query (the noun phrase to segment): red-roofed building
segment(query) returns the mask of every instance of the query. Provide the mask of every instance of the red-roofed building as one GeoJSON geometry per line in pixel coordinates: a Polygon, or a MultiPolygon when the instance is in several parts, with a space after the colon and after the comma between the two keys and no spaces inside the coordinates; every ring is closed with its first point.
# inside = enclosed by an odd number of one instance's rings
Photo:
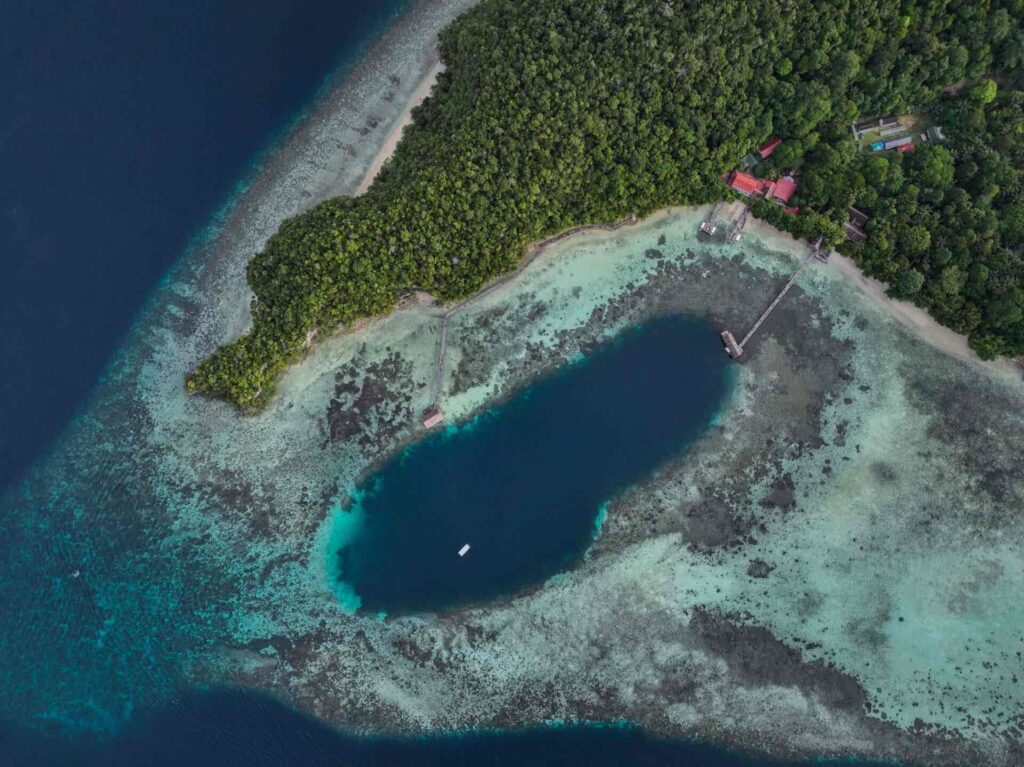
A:
{"type": "Polygon", "coordinates": [[[760,190],[762,182],[758,179],[748,174],[738,171],[733,171],[725,176],[723,180],[729,186],[736,191],[747,196],[754,194],[764,194],[760,190]]]}
{"type": "Polygon", "coordinates": [[[912,143],[907,143],[909,144],[904,144],[897,147],[897,151],[902,152],[915,151],[916,145],[912,143]]]}
{"type": "Polygon", "coordinates": [[[733,171],[723,177],[723,181],[732,189],[746,196],[758,196],[783,204],[787,203],[796,191],[796,183],[792,177],[787,176],[776,182],[765,179],[758,179],[741,171],[733,171]]]}
{"type": "Polygon", "coordinates": [[[796,183],[791,176],[785,176],[775,183],[774,188],[770,194],[781,203],[788,203],[795,192],[797,187],[796,183]]]}
{"type": "Polygon", "coordinates": [[[783,141],[780,137],[772,137],[762,145],[759,147],[758,152],[762,159],[766,158],[772,154],[783,141]]]}
{"type": "Polygon", "coordinates": [[[440,425],[444,422],[444,417],[438,407],[433,406],[424,411],[422,423],[425,428],[430,429],[440,425]]]}

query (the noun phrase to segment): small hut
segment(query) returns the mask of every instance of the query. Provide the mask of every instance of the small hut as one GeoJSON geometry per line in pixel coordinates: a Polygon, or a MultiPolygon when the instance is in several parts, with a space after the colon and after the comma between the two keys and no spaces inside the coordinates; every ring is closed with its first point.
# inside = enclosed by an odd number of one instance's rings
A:
{"type": "Polygon", "coordinates": [[[737,343],[734,336],[730,331],[726,330],[721,333],[721,338],[726,351],[731,357],[736,358],[740,357],[742,354],[742,348],[737,343]]]}
{"type": "Polygon", "coordinates": [[[445,421],[443,415],[438,407],[435,404],[424,411],[422,423],[425,428],[431,429],[442,424],[445,421]]]}

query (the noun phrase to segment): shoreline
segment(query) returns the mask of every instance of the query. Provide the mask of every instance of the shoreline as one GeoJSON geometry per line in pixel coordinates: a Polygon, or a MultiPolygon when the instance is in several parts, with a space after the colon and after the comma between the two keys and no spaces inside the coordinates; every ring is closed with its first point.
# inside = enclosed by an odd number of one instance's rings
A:
{"type": "Polygon", "coordinates": [[[412,123],[412,113],[430,94],[440,74],[445,68],[436,51],[427,60],[433,61],[432,66],[420,79],[416,88],[406,103],[404,110],[399,116],[355,189],[353,196],[363,195],[372,184],[381,169],[394,153],[406,127],[412,123]]]}
{"type": "MultiPolygon", "coordinates": [[[[339,77],[336,85],[313,104],[274,157],[257,174],[251,187],[237,202],[237,206],[225,218],[223,229],[199,250],[210,248],[214,251],[195,268],[199,272],[235,269],[216,277],[244,283],[233,290],[237,299],[228,319],[221,314],[218,343],[197,353],[187,367],[191,371],[215,346],[238,338],[251,327],[250,292],[244,282],[245,266],[285,220],[330,198],[343,195],[356,197],[365,194],[397,148],[415,109],[429,96],[444,66],[439,57],[435,35],[411,44],[419,48],[419,60],[414,70],[412,90],[406,91],[402,108],[390,121],[372,116],[362,129],[364,138],[356,144],[375,144],[369,127],[377,133],[376,149],[369,158],[345,157],[355,151],[331,136],[342,103],[368,73],[383,77],[377,57],[385,57],[396,36],[403,46],[410,47],[409,34],[417,16],[450,5],[440,0],[419,0],[401,13],[370,45],[354,66],[339,77]],[[282,205],[277,209],[268,199],[277,188],[294,180],[300,184],[293,190],[305,200],[298,206],[282,205]],[[313,165],[313,172],[303,180],[290,178],[301,163],[313,165]],[[259,221],[243,233],[237,230],[266,211],[277,216],[259,221]],[[326,140],[345,151],[316,152],[326,140]],[[253,244],[239,254],[238,239],[248,239],[253,244]],[[258,238],[252,237],[252,228],[265,230],[258,238]],[[319,154],[311,163],[308,156],[319,154]],[[384,121],[383,134],[377,130],[384,121]]],[[[946,328],[914,304],[889,298],[883,284],[863,274],[850,259],[833,251],[826,272],[851,282],[879,308],[916,338],[991,375],[1019,383],[1021,367],[1011,360],[982,361],[969,347],[966,337],[946,328]]],[[[483,296],[496,286],[516,279],[533,259],[557,243],[586,241],[581,237],[600,234],[600,224],[582,224],[541,241],[528,244],[515,269],[488,280],[479,291],[457,302],[431,307],[447,315],[483,296]]],[[[788,249],[807,247],[784,232],[752,217],[746,230],[764,243],[788,249]]],[[[635,224],[652,223],[674,213],[705,211],[709,206],[671,206],[653,211],[635,224]]],[[[376,318],[362,318],[350,332],[359,332],[376,318]]],[[[378,91],[375,96],[386,105],[394,101],[394,91],[382,97],[378,91]]],[[[391,313],[407,308],[408,304],[397,297],[391,313]]],[[[476,0],[462,0],[453,4],[469,9],[476,0]]],[[[383,105],[363,110],[369,116],[383,105]]]]}
{"type": "MultiPolygon", "coordinates": [[[[1011,359],[983,360],[970,348],[967,337],[941,324],[923,309],[909,302],[890,298],[882,282],[864,274],[851,258],[832,250],[829,260],[822,267],[828,275],[838,278],[852,285],[886,316],[896,321],[902,328],[916,339],[995,378],[1019,384],[1022,374],[1021,366],[1011,359]]],[[[672,206],[659,209],[640,219],[630,217],[611,226],[604,224],[588,224],[574,227],[540,241],[529,244],[515,269],[488,282],[472,295],[454,302],[431,307],[420,299],[410,304],[396,303],[395,311],[425,308],[429,315],[448,316],[490,294],[495,288],[518,279],[536,259],[558,247],[583,244],[617,235],[634,227],[650,227],[673,215],[705,215],[710,206],[672,206]]],[[[745,229],[769,249],[793,251],[809,248],[809,244],[799,240],[759,219],[751,217],[745,229]]],[[[364,329],[372,319],[368,319],[353,332],[364,329]]]]}
{"type": "Polygon", "coordinates": [[[887,295],[885,284],[864,274],[851,258],[834,252],[829,262],[837,272],[856,286],[918,338],[949,355],[961,360],[981,367],[994,374],[1008,374],[1018,381],[1020,377],[1018,366],[1010,359],[983,360],[970,348],[967,337],[941,324],[923,309],[910,302],[894,299],[887,295]]]}
{"type": "MultiPolygon", "coordinates": [[[[941,324],[925,310],[909,302],[891,298],[887,293],[885,284],[865,274],[850,258],[833,250],[824,267],[828,274],[836,276],[854,286],[887,316],[893,319],[915,338],[944,353],[984,371],[992,376],[1019,382],[1021,377],[1021,367],[1011,359],[1003,358],[989,361],[983,360],[970,348],[967,337],[941,324]]],[[[806,245],[785,232],[752,216],[745,229],[771,248],[772,239],[782,244],[790,241],[795,246],[806,245]]]]}
{"type": "Polygon", "coordinates": [[[157,356],[166,358],[167,372],[179,385],[185,374],[217,348],[247,332],[251,325],[250,304],[252,295],[245,278],[246,265],[286,220],[330,198],[342,195],[355,196],[392,152],[410,112],[432,86],[438,61],[437,34],[455,18],[473,6],[477,0],[414,0],[374,36],[354,60],[332,75],[333,83],[309,105],[273,153],[261,159],[238,184],[245,190],[222,208],[178,262],[169,269],[153,296],[137,317],[126,343],[138,327],[164,323],[168,309],[174,310],[179,300],[166,286],[187,285],[187,297],[218,296],[215,301],[202,301],[182,307],[189,319],[187,326],[174,322],[179,348],[156,350],[157,356]]]}

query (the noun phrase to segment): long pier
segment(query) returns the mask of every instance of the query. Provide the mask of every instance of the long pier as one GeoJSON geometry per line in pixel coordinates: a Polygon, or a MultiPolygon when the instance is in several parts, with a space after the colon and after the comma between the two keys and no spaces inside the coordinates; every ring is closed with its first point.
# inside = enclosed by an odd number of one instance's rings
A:
{"type": "Polygon", "coordinates": [[[537,243],[530,248],[527,255],[515,270],[493,281],[475,294],[452,305],[442,316],[441,336],[435,368],[433,402],[423,414],[423,425],[428,428],[440,425],[444,420],[441,405],[448,335],[451,317],[469,303],[480,299],[517,277],[526,269],[547,246],[577,234],[588,231],[600,231],[613,232],[636,223],[637,219],[636,214],[631,214],[626,218],[614,224],[597,224],[583,225],[571,228],[537,243]]]}
{"type": "Polygon", "coordinates": [[[717,229],[717,227],[715,223],[719,209],[724,204],[721,202],[716,202],[712,207],[708,214],[702,222],[699,230],[709,235],[714,235],[717,229]]]}
{"type": "Polygon", "coordinates": [[[435,374],[434,399],[435,406],[440,402],[444,371],[444,367],[450,318],[450,313],[446,313],[443,317],[441,338],[435,374]]]}
{"type": "Polygon", "coordinates": [[[827,255],[822,255],[822,240],[820,236],[781,290],[748,331],[741,341],[737,342],[731,331],[726,330],[721,333],[721,337],[726,350],[731,357],[736,358],[741,356],[746,345],[761,326],[793,286],[801,273],[812,260],[827,260],[827,255]]]}
{"type": "Polygon", "coordinates": [[[728,238],[729,242],[738,242],[741,238],[742,231],[746,224],[750,210],[746,203],[741,203],[742,208],[732,227],[728,238]]]}

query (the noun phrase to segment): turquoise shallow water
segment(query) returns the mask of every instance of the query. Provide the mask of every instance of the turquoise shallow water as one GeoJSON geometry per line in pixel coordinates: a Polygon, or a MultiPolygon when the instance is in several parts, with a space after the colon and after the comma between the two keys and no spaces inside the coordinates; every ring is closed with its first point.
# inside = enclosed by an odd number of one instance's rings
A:
{"type": "Polygon", "coordinates": [[[408,447],[360,484],[351,512],[339,514],[337,543],[329,553],[345,604],[388,614],[440,609],[514,593],[569,566],[591,542],[607,501],[681,451],[711,423],[725,395],[729,367],[713,328],[701,321],[673,316],[627,330],[581,359],[471,420],[408,447]],[[466,543],[471,547],[463,557],[457,553],[466,543]]]}

